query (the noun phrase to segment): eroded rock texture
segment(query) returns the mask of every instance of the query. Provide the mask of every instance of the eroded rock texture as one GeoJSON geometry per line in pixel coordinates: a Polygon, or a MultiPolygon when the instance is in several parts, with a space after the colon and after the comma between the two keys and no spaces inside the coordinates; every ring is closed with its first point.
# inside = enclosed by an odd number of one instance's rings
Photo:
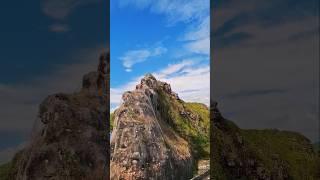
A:
{"type": "MultiPolygon", "coordinates": [[[[39,118],[42,127],[38,133],[34,134],[29,145],[26,148],[16,155],[11,174],[12,179],[26,180],[49,179],[53,179],[57,180],[66,179],[76,180],[81,179],[105,179],[109,176],[108,169],[109,145],[108,130],[108,126],[109,120],[107,120],[106,112],[108,112],[107,100],[110,97],[98,98],[97,93],[98,72],[91,72],[83,77],[83,87],[81,91],[73,94],[65,94],[61,93],[49,96],[40,104],[39,118]]],[[[107,54],[103,54],[100,58],[108,58],[107,54]]]]}
{"type": "Polygon", "coordinates": [[[161,101],[159,92],[165,93],[165,96],[176,99],[180,99],[171,89],[170,85],[156,80],[150,73],[143,78],[134,91],[127,92],[123,94],[123,104],[114,112],[114,126],[111,138],[111,179],[149,179],[170,180],[187,179],[192,177],[192,171],[193,159],[191,151],[190,144],[170,127],[168,120],[161,112],[162,106],[159,102],[161,101]]]}

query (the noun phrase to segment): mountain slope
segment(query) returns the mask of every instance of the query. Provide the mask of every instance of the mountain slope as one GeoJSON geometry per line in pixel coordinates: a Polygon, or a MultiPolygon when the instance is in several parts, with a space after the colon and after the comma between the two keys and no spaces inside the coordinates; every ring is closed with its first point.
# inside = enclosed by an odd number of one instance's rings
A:
{"type": "Polygon", "coordinates": [[[309,140],[303,136],[297,133],[285,131],[271,130],[245,130],[238,128],[233,122],[224,119],[217,108],[217,103],[212,103],[211,113],[213,113],[213,117],[211,127],[212,128],[211,141],[212,155],[211,164],[211,174],[212,178],[221,179],[239,179],[243,178],[250,179],[319,179],[320,177],[318,166],[320,161],[319,158],[312,148],[309,140]]]}
{"type": "Polygon", "coordinates": [[[113,113],[114,122],[111,143],[111,179],[131,178],[136,179],[185,179],[192,178],[195,168],[195,164],[199,158],[209,157],[209,113],[206,106],[198,103],[186,103],[180,99],[176,93],[172,92],[170,85],[164,82],[158,81],[151,74],[147,74],[141,81],[134,90],[123,94],[123,104],[113,113]]]}

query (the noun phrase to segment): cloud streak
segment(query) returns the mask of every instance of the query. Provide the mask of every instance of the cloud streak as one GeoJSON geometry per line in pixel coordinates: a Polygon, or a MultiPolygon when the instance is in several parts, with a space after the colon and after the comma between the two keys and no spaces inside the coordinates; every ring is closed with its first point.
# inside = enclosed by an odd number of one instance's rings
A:
{"type": "Polygon", "coordinates": [[[201,19],[201,22],[194,22],[194,23],[190,29],[190,30],[185,33],[183,39],[181,39],[187,43],[183,46],[187,49],[186,50],[192,53],[208,55],[210,54],[210,16],[204,17],[206,18],[201,19]]]}
{"type": "Polygon", "coordinates": [[[58,33],[62,33],[70,31],[70,29],[68,25],[66,24],[53,24],[49,26],[49,31],[58,33]]]}
{"type": "Polygon", "coordinates": [[[145,0],[120,0],[119,3],[120,7],[133,6],[139,9],[143,9],[147,8],[151,10],[150,11],[158,14],[162,14],[166,16],[168,23],[168,25],[172,25],[180,22],[189,23],[193,21],[200,21],[209,14],[209,0],[187,0],[189,1],[181,0],[163,0],[159,1],[145,0]]]}
{"type": "Polygon", "coordinates": [[[132,71],[132,67],[136,64],[146,61],[152,57],[160,56],[168,51],[167,50],[167,49],[163,47],[160,46],[152,49],[147,49],[131,50],[127,51],[123,56],[119,58],[121,60],[124,67],[127,72],[131,72],[132,71]]]}
{"type": "Polygon", "coordinates": [[[152,12],[158,14],[164,15],[166,17],[169,28],[170,27],[178,23],[183,23],[187,24],[186,33],[182,34],[182,38],[177,38],[185,44],[181,46],[186,52],[205,55],[209,55],[210,47],[210,39],[209,35],[210,29],[210,18],[209,14],[210,10],[210,0],[191,0],[187,1],[183,0],[163,0],[159,1],[145,0],[119,0],[120,7],[132,6],[141,9],[148,9],[152,12]]]}
{"type": "Polygon", "coordinates": [[[93,3],[96,3],[102,0],[43,0],[42,3],[42,12],[49,17],[50,17],[57,20],[62,20],[68,17],[76,8],[93,3]]]}
{"type": "Polygon", "coordinates": [[[43,13],[47,16],[51,18],[55,21],[55,23],[51,25],[49,25],[49,31],[52,32],[59,33],[63,32],[67,32],[71,29],[68,27],[70,26],[65,23],[67,19],[77,8],[91,4],[101,2],[101,0],[42,0],[41,9],[43,13]]]}

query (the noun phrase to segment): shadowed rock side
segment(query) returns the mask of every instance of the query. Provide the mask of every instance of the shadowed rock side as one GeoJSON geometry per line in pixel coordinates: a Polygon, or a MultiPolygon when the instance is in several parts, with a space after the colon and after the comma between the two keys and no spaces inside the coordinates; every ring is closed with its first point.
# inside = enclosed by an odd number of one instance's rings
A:
{"type": "MultiPolygon", "coordinates": [[[[106,101],[109,97],[100,100],[97,96],[97,84],[99,72],[91,72],[83,77],[83,87],[81,91],[73,94],[65,94],[61,93],[49,96],[40,104],[39,117],[43,126],[39,132],[33,136],[29,145],[15,156],[8,179],[30,180],[43,179],[105,179],[109,176],[108,171],[108,140],[107,134],[109,119],[107,121],[106,112],[109,112],[106,101]]],[[[100,58],[109,58],[106,54],[100,58]]]]}
{"type": "MultiPolygon", "coordinates": [[[[191,123],[196,124],[195,121],[203,121],[198,115],[187,110],[184,106],[184,102],[180,100],[177,94],[171,91],[170,85],[156,80],[151,74],[145,76],[137,86],[135,90],[124,93],[122,98],[124,103],[114,112],[114,125],[111,140],[111,179],[115,180],[122,179],[148,179],[171,180],[184,180],[192,178],[193,174],[196,150],[193,145],[189,136],[176,128],[178,121],[181,123],[191,123]],[[180,108],[180,111],[177,110],[179,117],[185,117],[182,119],[174,118],[172,114],[174,110],[172,106],[176,108],[180,108]],[[191,116],[194,118],[193,123],[191,116]],[[174,106],[178,104],[181,106],[174,106]]],[[[209,140],[207,137],[207,144],[209,140]]]]}
{"type": "Polygon", "coordinates": [[[210,168],[211,179],[248,179],[275,180],[298,179],[320,179],[319,165],[320,161],[309,140],[298,133],[285,131],[273,130],[246,130],[240,129],[233,123],[223,118],[217,107],[217,102],[212,102],[211,107],[212,118],[211,125],[211,163],[210,168]]]}

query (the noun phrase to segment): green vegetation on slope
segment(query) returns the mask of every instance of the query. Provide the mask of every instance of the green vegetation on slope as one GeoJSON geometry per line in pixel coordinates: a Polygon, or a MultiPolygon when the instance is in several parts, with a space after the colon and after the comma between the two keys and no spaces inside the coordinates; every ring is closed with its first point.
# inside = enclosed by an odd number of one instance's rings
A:
{"type": "Polygon", "coordinates": [[[260,170],[259,176],[265,176],[275,178],[286,177],[286,173],[289,179],[319,179],[320,176],[318,166],[320,161],[308,139],[298,133],[285,131],[271,130],[245,130],[238,128],[233,122],[223,119],[214,124],[212,128],[211,143],[212,147],[211,172],[211,177],[217,179],[223,179],[246,178],[251,179],[256,176],[258,166],[260,170]],[[250,161],[253,166],[246,164],[250,161]],[[240,161],[242,165],[239,164],[240,161]]]}
{"type": "Polygon", "coordinates": [[[274,167],[274,163],[273,159],[277,158],[282,160],[288,163],[288,171],[290,175],[294,179],[316,179],[318,171],[318,167],[319,159],[313,149],[308,139],[298,133],[290,132],[286,131],[270,130],[241,130],[241,133],[244,137],[249,146],[270,170],[274,167]]]}
{"type": "Polygon", "coordinates": [[[211,139],[210,139],[212,150],[211,149],[210,170],[211,178],[216,179],[222,180],[233,179],[233,178],[227,168],[226,170],[225,164],[226,164],[224,156],[227,154],[231,154],[232,157],[238,156],[239,151],[237,146],[236,146],[234,142],[235,134],[238,134],[239,130],[238,128],[233,122],[225,120],[223,123],[223,127],[219,127],[219,129],[217,126],[213,125],[211,129],[212,130],[211,139]]]}
{"type": "Polygon", "coordinates": [[[177,132],[184,138],[189,141],[192,147],[193,155],[196,160],[205,158],[209,158],[210,153],[209,142],[209,130],[210,126],[209,113],[208,109],[205,105],[198,103],[186,103],[171,97],[166,94],[162,90],[158,90],[159,100],[159,105],[161,108],[159,110],[162,115],[163,120],[166,122],[177,132]]]}

